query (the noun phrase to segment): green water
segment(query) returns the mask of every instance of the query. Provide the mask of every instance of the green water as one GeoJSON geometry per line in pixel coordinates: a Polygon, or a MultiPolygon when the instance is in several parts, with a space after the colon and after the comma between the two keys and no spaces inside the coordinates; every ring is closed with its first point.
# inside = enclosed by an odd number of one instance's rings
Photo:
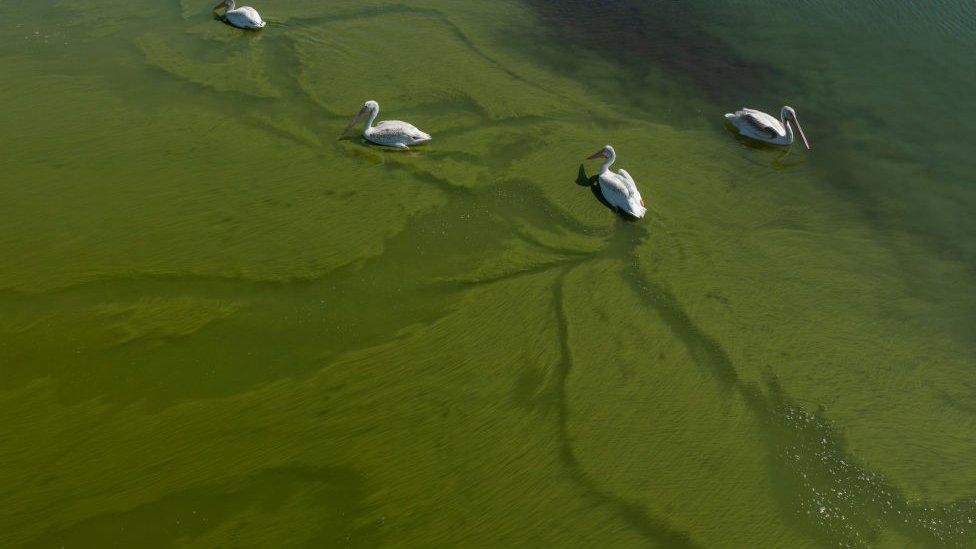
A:
{"type": "Polygon", "coordinates": [[[976,103],[976,7],[970,2],[806,2],[352,1],[253,0],[270,25],[249,34],[214,21],[209,2],[130,0],[0,0],[0,544],[5,547],[306,546],[508,547],[512,546],[961,547],[976,545],[976,160],[976,103]],[[741,142],[722,125],[722,114],[745,105],[775,112],[786,102],[796,107],[814,150],[785,152],[741,142]],[[620,219],[581,184],[597,167],[581,160],[610,141],[652,208],[640,223],[620,219]],[[409,154],[379,149],[337,134],[366,98],[381,102],[381,118],[408,119],[435,138],[409,154]]]}

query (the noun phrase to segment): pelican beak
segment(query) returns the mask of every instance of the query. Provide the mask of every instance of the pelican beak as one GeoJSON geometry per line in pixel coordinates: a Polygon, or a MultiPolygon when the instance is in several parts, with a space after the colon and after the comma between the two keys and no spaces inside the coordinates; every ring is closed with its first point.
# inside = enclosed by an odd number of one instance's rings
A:
{"type": "Polygon", "coordinates": [[[587,157],[587,159],[606,158],[606,154],[604,150],[602,149],[587,157]]]}
{"type": "Polygon", "coordinates": [[[799,123],[797,118],[795,112],[791,116],[791,118],[796,127],[797,131],[799,134],[807,150],[811,148],[803,130],[799,123]]]}
{"type": "Polygon", "coordinates": [[[223,0],[211,9],[213,10],[214,11],[215,11],[225,6],[225,2],[223,0]]]}
{"type": "Polygon", "coordinates": [[[366,107],[362,107],[351,120],[345,128],[340,135],[341,136],[346,134],[352,126],[358,122],[366,111],[366,107]]]}

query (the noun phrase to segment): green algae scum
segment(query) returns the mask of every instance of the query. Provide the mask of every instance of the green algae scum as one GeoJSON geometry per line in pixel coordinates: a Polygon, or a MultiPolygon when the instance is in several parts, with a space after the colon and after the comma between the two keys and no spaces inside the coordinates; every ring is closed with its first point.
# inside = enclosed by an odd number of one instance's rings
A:
{"type": "Polygon", "coordinates": [[[976,154],[976,5],[967,0],[861,2],[490,0],[250,0],[269,24],[259,32],[238,31],[214,18],[209,0],[0,0],[0,547],[976,547],[976,154]],[[776,114],[785,103],[796,108],[813,149],[768,147],[741,140],[724,125],[723,115],[746,105],[776,114]],[[599,163],[582,159],[610,142],[650,208],[643,221],[626,220],[608,209],[587,185],[599,163]],[[367,98],[382,104],[380,119],[405,119],[433,135],[433,141],[406,153],[383,149],[339,132],[367,98]]]}

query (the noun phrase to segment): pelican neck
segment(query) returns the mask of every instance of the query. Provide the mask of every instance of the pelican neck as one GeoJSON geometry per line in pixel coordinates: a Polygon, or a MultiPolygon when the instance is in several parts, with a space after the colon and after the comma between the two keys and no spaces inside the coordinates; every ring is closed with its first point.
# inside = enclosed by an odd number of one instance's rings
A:
{"type": "Polygon", "coordinates": [[[615,152],[611,150],[609,155],[606,159],[601,166],[601,173],[608,172],[610,167],[615,161],[616,157],[615,152]]]}
{"type": "Polygon", "coordinates": [[[366,133],[371,127],[378,115],[379,109],[378,108],[374,109],[370,109],[370,113],[365,122],[363,128],[363,133],[366,133]]]}

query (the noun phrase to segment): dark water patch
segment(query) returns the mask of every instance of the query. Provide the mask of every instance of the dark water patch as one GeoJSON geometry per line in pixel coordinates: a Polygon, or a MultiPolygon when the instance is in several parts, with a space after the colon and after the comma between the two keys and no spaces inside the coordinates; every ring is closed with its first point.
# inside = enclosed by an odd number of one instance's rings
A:
{"type": "MultiPolygon", "coordinates": [[[[546,31],[554,42],[585,49],[620,66],[624,72],[621,76],[601,75],[600,79],[613,79],[636,105],[645,104],[649,86],[657,94],[668,93],[669,88],[654,84],[649,67],[659,67],[668,75],[679,79],[715,103],[734,105],[743,97],[765,97],[775,88],[796,89],[797,85],[774,66],[741,57],[720,37],[708,31],[701,21],[707,21],[707,15],[690,2],[650,2],[634,0],[525,0],[547,26],[546,31]]],[[[551,64],[564,70],[576,68],[563,49],[542,57],[551,64]]]]}

